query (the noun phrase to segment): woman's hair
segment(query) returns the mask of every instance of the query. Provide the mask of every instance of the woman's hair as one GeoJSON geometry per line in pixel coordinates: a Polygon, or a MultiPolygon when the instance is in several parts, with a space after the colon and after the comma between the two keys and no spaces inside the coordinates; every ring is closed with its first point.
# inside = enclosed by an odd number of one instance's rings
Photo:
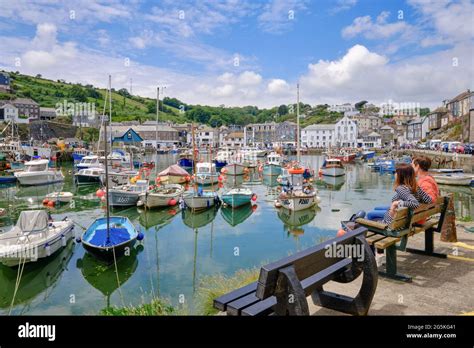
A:
{"type": "Polygon", "coordinates": [[[396,169],[396,178],[394,186],[394,188],[396,188],[401,185],[405,185],[409,188],[413,194],[417,191],[417,186],[415,173],[413,168],[411,165],[403,163],[403,164],[398,165],[396,169]]]}
{"type": "Polygon", "coordinates": [[[427,171],[430,169],[432,162],[430,158],[425,156],[418,156],[413,159],[413,163],[418,165],[423,171],[427,171]]]}

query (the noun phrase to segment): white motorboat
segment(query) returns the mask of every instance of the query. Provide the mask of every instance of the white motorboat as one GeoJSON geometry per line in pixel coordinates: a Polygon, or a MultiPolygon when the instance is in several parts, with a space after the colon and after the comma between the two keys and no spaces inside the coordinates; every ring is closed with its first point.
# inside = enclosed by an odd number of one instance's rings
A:
{"type": "Polygon", "coordinates": [[[83,185],[100,184],[104,183],[105,177],[105,169],[103,168],[84,168],[86,169],[81,169],[79,172],[74,174],[74,176],[75,180],[78,185],[83,185]]]}
{"type": "Polygon", "coordinates": [[[45,196],[45,199],[56,201],[56,202],[67,203],[71,202],[74,196],[73,193],[69,192],[53,192],[51,193],[50,193],[45,196]]]}
{"type": "Polygon", "coordinates": [[[108,159],[110,164],[114,169],[114,167],[131,168],[132,166],[131,161],[130,154],[126,153],[122,150],[118,149],[114,149],[110,155],[109,154],[108,159]]]}
{"type": "Polygon", "coordinates": [[[111,172],[109,169],[108,178],[108,186],[110,187],[121,186],[126,185],[130,183],[132,178],[139,176],[139,172],[135,170],[127,170],[117,171],[111,172]]]}
{"type": "Polygon", "coordinates": [[[182,197],[186,207],[194,211],[206,209],[214,206],[219,199],[216,192],[208,191],[204,191],[200,188],[196,191],[188,191],[183,193],[182,197]]]}
{"type": "Polygon", "coordinates": [[[450,185],[457,186],[470,186],[473,179],[474,178],[470,175],[460,174],[446,174],[442,175],[433,175],[433,177],[438,184],[450,185]]]}
{"type": "Polygon", "coordinates": [[[103,166],[99,157],[100,156],[92,155],[86,155],[88,156],[83,156],[79,163],[76,164],[76,168],[79,170],[87,168],[99,168],[103,167],[103,166]]]}
{"type": "Polygon", "coordinates": [[[326,176],[330,176],[334,177],[341,176],[345,175],[345,169],[340,159],[333,158],[329,158],[324,161],[324,162],[321,168],[322,175],[326,176]]]}
{"type": "Polygon", "coordinates": [[[203,163],[197,163],[196,167],[195,182],[201,185],[208,185],[216,183],[217,185],[219,175],[216,170],[216,168],[215,163],[205,162],[203,163]]]}
{"type": "Polygon", "coordinates": [[[244,173],[245,167],[243,164],[236,162],[232,162],[228,164],[220,171],[223,173],[229,175],[243,175],[244,173]]]}
{"type": "Polygon", "coordinates": [[[275,152],[273,152],[268,155],[267,160],[263,168],[263,174],[266,175],[280,175],[282,172],[282,167],[283,159],[281,155],[275,152]]]}
{"type": "Polygon", "coordinates": [[[34,160],[25,163],[25,170],[13,173],[21,185],[28,186],[50,184],[64,181],[64,176],[60,170],[56,170],[48,167],[49,160],[44,159],[34,160]]]}
{"type": "Polygon", "coordinates": [[[173,206],[177,204],[181,195],[184,193],[184,189],[181,185],[175,184],[162,185],[146,192],[140,193],[138,203],[137,201],[137,206],[141,206],[145,205],[148,209],[160,207],[173,206]]]}
{"type": "Polygon", "coordinates": [[[74,225],[72,221],[66,218],[61,221],[49,221],[48,213],[43,210],[32,210],[30,211],[22,211],[16,224],[11,230],[0,235],[0,263],[10,267],[16,266],[28,262],[33,262],[51,255],[57,251],[65,247],[68,241],[74,237],[73,230],[74,225]]]}

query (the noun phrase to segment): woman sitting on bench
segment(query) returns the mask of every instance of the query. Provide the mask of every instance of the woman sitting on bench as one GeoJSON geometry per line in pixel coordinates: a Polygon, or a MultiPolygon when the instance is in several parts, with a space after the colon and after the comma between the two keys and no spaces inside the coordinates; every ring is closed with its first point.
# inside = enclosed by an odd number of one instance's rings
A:
{"type": "Polygon", "coordinates": [[[392,203],[390,207],[377,207],[366,215],[369,220],[381,220],[385,223],[389,225],[392,221],[397,209],[403,207],[407,207],[415,210],[421,203],[432,203],[432,198],[416,184],[416,179],[415,172],[412,166],[408,164],[400,164],[396,169],[394,189],[395,190],[395,194],[392,199],[392,203]]]}

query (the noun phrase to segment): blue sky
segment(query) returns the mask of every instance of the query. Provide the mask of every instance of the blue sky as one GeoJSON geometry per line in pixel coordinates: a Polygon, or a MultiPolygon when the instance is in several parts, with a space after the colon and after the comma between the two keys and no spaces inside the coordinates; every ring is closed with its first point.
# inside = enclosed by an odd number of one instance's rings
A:
{"type": "Polygon", "coordinates": [[[0,40],[3,44],[0,67],[30,74],[41,74],[45,77],[104,86],[110,72],[115,88],[128,87],[133,79],[133,93],[152,97],[157,84],[166,86],[165,94],[181,98],[184,102],[217,105],[257,105],[262,107],[294,102],[296,82],[300,82],[302,98],[307,103],[331,103],[354,102],[364,99],[377,104],[391,100],[397,102],[415,102],[432,107],[472,86],[473,76],[473,32],[472,19],[474,6],[470,0],[312,0],[284,0],[144,1],[92,0],[60,1],[40,0],[20,1],[0,0],[0,40]]]}

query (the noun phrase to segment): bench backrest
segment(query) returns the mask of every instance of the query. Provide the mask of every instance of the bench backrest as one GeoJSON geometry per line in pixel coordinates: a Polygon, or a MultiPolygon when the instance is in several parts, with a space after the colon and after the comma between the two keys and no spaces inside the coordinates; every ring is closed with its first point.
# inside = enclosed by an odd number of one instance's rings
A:
{"type": "Polygon", "coordinates": [[[278,277],[279,270],[292,265],[294,267],[297,277],[301,281],[331,266],[347,257],[336,257],[336,255],[328,257],[326,253],[330,247],[334,251],[334,246],[356,244],[356,237],[361,236],[365,236],[367,229],[359,226],[356,230],[348,232],[344,235],[324,242],[318,245],[299,252],[288,257],[266,265],[261,268],[257,286],[256,296],[263,300],[273,295],[278,277]]]}

